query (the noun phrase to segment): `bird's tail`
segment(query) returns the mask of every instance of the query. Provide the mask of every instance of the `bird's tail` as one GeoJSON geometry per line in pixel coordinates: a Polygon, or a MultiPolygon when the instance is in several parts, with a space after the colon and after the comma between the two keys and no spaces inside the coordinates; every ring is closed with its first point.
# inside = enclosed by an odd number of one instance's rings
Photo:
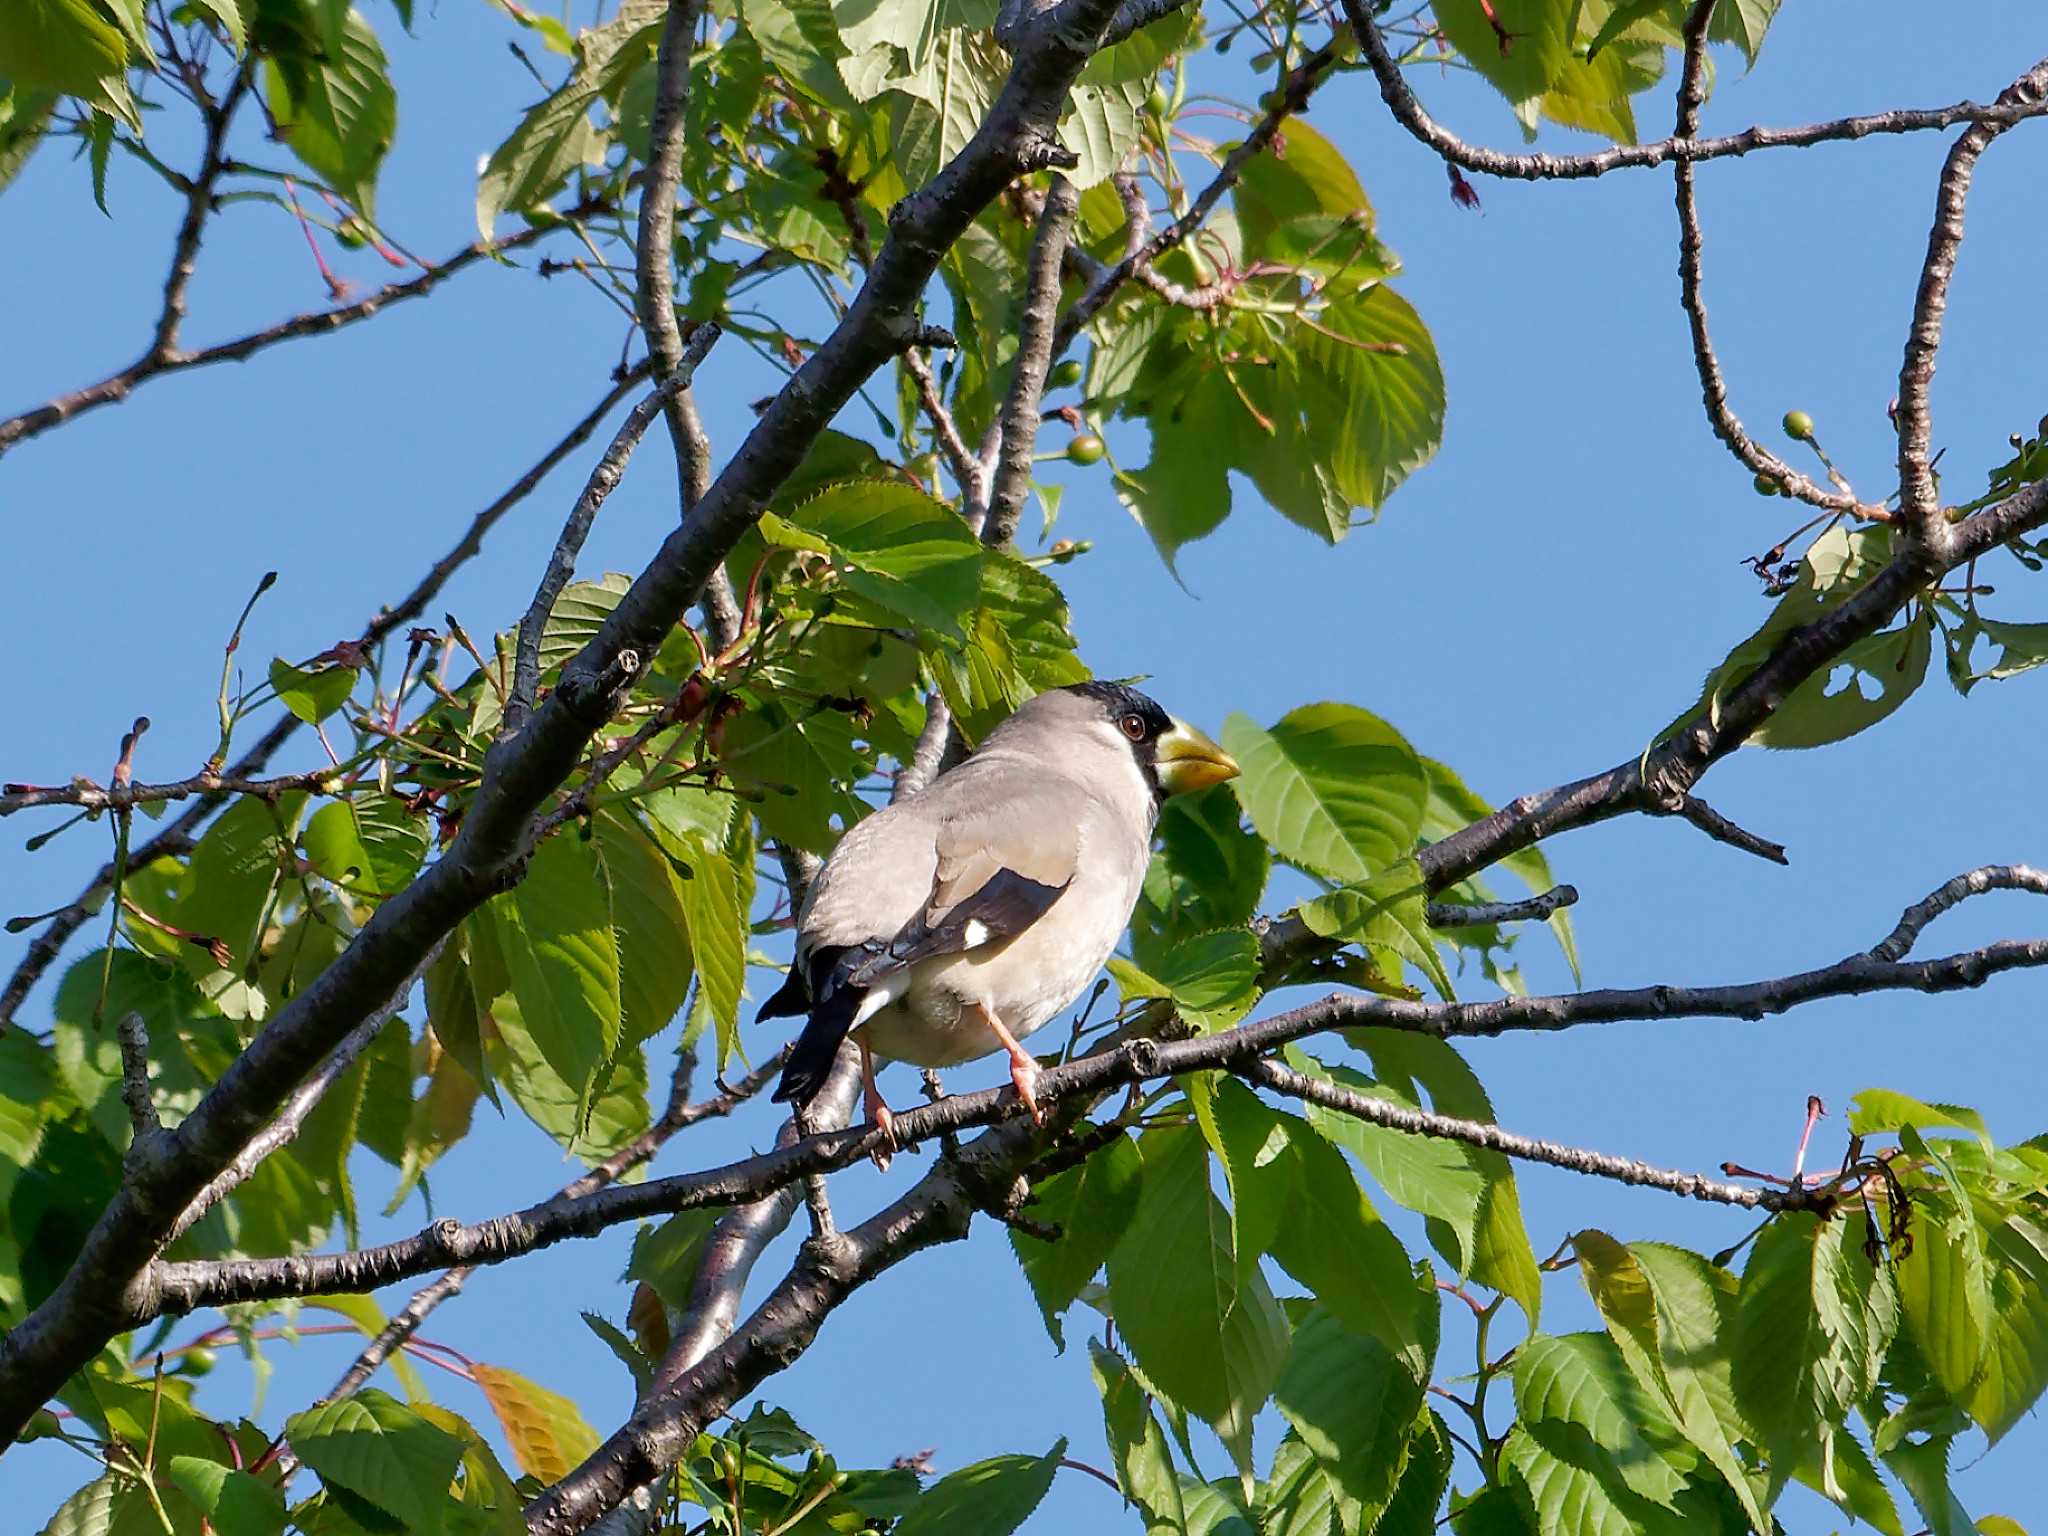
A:
{"type": "Polygon", "coordinates": [[[793,1102],[799,1109],[808,1105],[825,1083],[841,1044],[851,1029],[865,995],[863,990],[853,987],[839,987],[824,1001],[811,1009],[807,1023],[791,1051],[772,1098],[774,1102],[793,1102]]]}

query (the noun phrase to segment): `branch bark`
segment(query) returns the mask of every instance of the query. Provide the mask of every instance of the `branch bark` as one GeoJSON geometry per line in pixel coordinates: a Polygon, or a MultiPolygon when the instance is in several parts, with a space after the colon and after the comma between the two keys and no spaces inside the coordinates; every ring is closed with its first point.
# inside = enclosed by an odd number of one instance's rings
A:
{"type": "MultiPolygon", "coordinates": [[[[1920,274],[1899,380],[1896,419],[1901,510],[1910,538],[1938,545],[1946,530],[1932,468],[1930,394],[1950,286],[1963,237],[1965,206],[1978,159],[1989,144],[2012,124],[1984,119],[1973,124],[1950,149],[1937,183],[1935,213],[1920,274]]],[[[2048,58],[2019,77],[1998,99],[1999,107],[2040,111],[2048,102],[2048,58]]]]}
{"type": "Polygon", "coordinates": [[[1581,154],[1511,153],[1470,145],[1431,118],[1405,81],[1365,0],[1342,0],[1345,13],[1394,119],[1412,136],[1446,160],[1465,169],[1506,178],[1535,181],[1591,178],[1616,170],[1658,166],[1670,161],[1694,163],[1780,148],[1801,148],[1820,143],[1947,128],[1962,123],[1992,123],[2007,127],[2048,110],[2043,103],[1986,106],[1967,101],[1933,109],[1899,109],[1784,128],[1754,126],[1738,134],[1705,138],[1682,136],[1581,154]]]}
{"type": "Polygon", "coordinates": [[[1029,485],[1041,411],[1041,402],[1054,351],[1054,327],[1060,299],[1063,259],[1079,203],[1079,193],[1065,177],[1055,175],[1044,200],[1027,262],[1018,340],[1010,384],[999,417],[999,449],[991,481],[985,520],[973,529],[991,547],[1008,546],[1013,541],[1029,485]]]}

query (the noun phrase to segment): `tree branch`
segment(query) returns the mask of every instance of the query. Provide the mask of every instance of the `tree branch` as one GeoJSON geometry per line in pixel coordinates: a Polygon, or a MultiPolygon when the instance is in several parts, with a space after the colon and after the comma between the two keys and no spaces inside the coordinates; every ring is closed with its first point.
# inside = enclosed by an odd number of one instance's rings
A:
{"type": "MultiPolygon", "coordinates": [[[[506,513],[532,493],[552,470],[587,439],[620,399],[645,376],[645,365],[638,365],[619,378],[595,407],[516,481],[475,516],[459,540],[396,605],[385,608],[365,626],[358,643],[369,647],[422,614],[455,571],[480,551],[485,535],[506,513]]],[[[90,914],[92,901],[111,886],[115,868],[108,862],[73,902],[55,913],[16,966],[0,996],[0,1027],[12,1022],[22,1002],[90,914]]],[[[196,828],[226,797],[209,791],[130,855],[133,867],[142,868],[160,858],[180,856],[192,850],[196,828]]],[[[297,717],[286,714],[275,721],[249,750],[223,776],[244,779],[259,772],[301,725],[297,717]]]]}
{"type": "Polygon", "coordinates": [[[1535,896],[1521,900],[1467,905],[1431,902],[1426,906],[1426,921],[1431,927],[1448,928],[1542,919],[1577,902],[1580,895],[1574,886],[1563,884],[1535,896]]]}
{"type": "Polygon", "coordinates": [[[1698,1173],[1664,1169],[1644,1162],[1511,1133],[1497,1126],[1410,1108],[1301,1073],[1262,1056],[1236,1070],[1245,1080],[1365,1122],[1410,1134],[1485,1148],[1515,1158],[1708,1202],[1772,1211],[1823,1207],[1833,1198],[1826,1186],[1779,1189],[1747,1187],[1715,1180],[1698,1173]]]}
{"type": "Polygon", "coordinates": [[[154,1103],[149,1068],[149,1042],[145,1022],[140,1013],[130,1011],[118,1022],[117,1037],[122,1067],[122,1098],[129,1114],[133,1135],[129,1153],[130,1157],[147,1157],[152,1142],[162,1129],[154,1103]]]}
{"type": "Polygon", "coordinates": [[[1693,163],[1779,148],[1801,148],[1825,142],[1947,128],[1962,123],[1995,123],[2008,126],[2048,110],[2042,103],[1985,106],[1966,101],[1935,109],[1899,109],[1784,128],[1754,126],[1738,134],[1708,138],[1676,137],[1582,154],[1510,153],[1469,145],[1429,116],[1406,82],[1364,0],[1343,0],[1344,10],[1393,117],[1412,136],[1445,159],[1465,169],[1510,179],[1533,180],[1585,179],[1622,169],[1660,166],[1668,161],[1693,163]]]}
{"type": "MultiPolygon", "coordinates": [[[[1736,985],[1701,987],[1656,986],[1541,996],[1508,996],[1480,1003],[1434,1003],[1341,993],[1212,1035],[1169,1041],[1134,1038],[1042,1073],[1037,1093],[1041,1106],[1093,1097],[1123,1086],[1204,1070],[1237,1070],[1277,1046],[1330,1030],[1366,1026],[1406,1030],[1444,1039],[1532,1031],[1555,1032],[1587,1024],[1691,1018],[1761,1019],[1811,1002],[1896,989],[1935,993],[1973,988],[2006,971],[2048,966],[2048,938],[2002,941],[1929,961],[1882,961],[1860,952],[1821,969],[1736,985]]],[[[628,1221],[691,1209],[738,1205],[781,1192],[792,1209],[799,1180],[848,1166],[885,1144],[879,1129],[864,1126],[783,1140],[775,1150],[715,1168],[609,1188],[557,1206],[551,1202],[469,1225],[447,1218],[406,1239],[353,1252],[252,1260],[156,1263],[144,1279],[121,1326],[137,1327],[157,1316],[231,1303],[326,1293],[365,1291],[451,1264],[496,1264],[628,1221]]],[[[895,1144],[905,1145],[1017,1117],[1023,1110],[1013,1088],[957,1095],[896,1114],[895,1144]]]]}
{"type": "Polygon", "coordinates": [[[518,633],[513,684],[505,705],[502,737],[516,734],[531,713],[539,685],[541,639],[557,598],[574,573],[576,559],[600,509],[620,481],[638,443],[655,414],[687,388],[695,370],[721,334],[715,323],[697,327],[681,360],[655,390],[632,409],[589,478],[560,535],[518,633]]]}
{"type": "Polygon", "coordinates": [[[2024,891],[2048,896],[2048,873],[2021,864],[1982,866],[1952,878],[1922,901],[1906,909],[1894,931],[1868,952],[1871,958],[1882,961],[1898,961],[1909,953],[1926,927],[1935,919],[1968,898],[1994,891],[2024,891]]]}
{"type": "Polygon", "coordinates": [[[1053,358],[1053,330],[1061,293],[1062,260],[1079,202],[1079,193],[1065,177],[1055,175],[1044,199],[1029,254],[1011,380],[999,417],[998,447],[985,520],[974,529],[990,547],[1007,547],[1013,540],[1029,485],[1046,379],[1053,358]]]}
{"type": "MultiPolygon", "coordinates": [[[[176,349],[159,354],[154,346],[127,367],[95,383],[67,393],[0,422],[0,455],[17,444],[99,407],[125,400],[134,389],[153,378],[226,361],[240,361],[281,342],[332,332],[371,317],[396,304],[426,296],[447,279],[482,260],[531,245],[561,226],[552,223],[537,225],[494,242],[477,241],[407,282],[387,285],[355,303],[299,315],[223,343],[194,350],[176,349]]],[[[561,223],[575,222],[607,207],[602,201],[591,201],[562,213],[561,223]]]]}
{"type": "Polygon", "coordinates": [[[163,1244],[169,1246],[196,1224],[211,1208],[254,1174],[257,1167],[274,1152],[297,1138],[305,1120],[335,1082],[361,1056],[396,1013],[403,1008],[413,988],[444,947],[437,943],[427,957],[403,980],[388,1001],[343,1038],[317,1070],[307,1077],[286,1101],[275,1119],[237,1154],[220,1173],[207,1184],[171,1225],[163,1244]]]}
{"type": "MultiPolygon", "coordinates": [[[[1749,436],[1730,406],[1725,380],[1711,340],[1702,287],[1702,234],[1697,207],[1694,162],[1681,158],[1674,162],[1675,199],[1679,230],[1679,269],[1682,305],[1688,321],[1692,350],[1707,419],[1715,434],[1744,466],[1775,483],[1784,494],[1811,505],[1876,521],[1890,520],[1884,508],[1862,502],[1852,494],[1829,490],[1794,469],[1749,436]]],[[[1696,133],[1700,109],[1706,94],[1707,27],[1717,0],[1696,0],[1683,26],[1685,42],[1674,139],[1689,142],[1696,133]]]]}
{"type": "MultiPolygon", "coordinates": [[[[1979,156],[2011,123],[1979,120],[1958,138],[1947,156],[1937,184],[1935,213],[1920,274],[1899,380],[1896,419],[1901,510],[1910,538],[1929,543],[1940,543],[1946,527],[1932,470],[1929,394],[1941,338],[1949,288],[1964,235],[1965,206],[1979,156]]],[[[2048,58],[2018,78],[1998,99],[1998,106],[2040,111],[2048,94],[2048,58]]]]}

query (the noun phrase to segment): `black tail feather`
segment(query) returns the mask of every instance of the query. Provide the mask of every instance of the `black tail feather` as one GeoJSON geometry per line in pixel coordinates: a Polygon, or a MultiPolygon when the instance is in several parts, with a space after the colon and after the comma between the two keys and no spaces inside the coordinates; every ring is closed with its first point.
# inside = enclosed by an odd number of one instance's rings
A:
{"type": "Polygon", "coordinates": [[[777,1102],[793,1102],[800,1108],[807,1106],[822,1087],[865,995],[861,990],[849,987],[836,989],[826,1001],[814,1007],[789,1056],[771,1100],[777,1102]]]}

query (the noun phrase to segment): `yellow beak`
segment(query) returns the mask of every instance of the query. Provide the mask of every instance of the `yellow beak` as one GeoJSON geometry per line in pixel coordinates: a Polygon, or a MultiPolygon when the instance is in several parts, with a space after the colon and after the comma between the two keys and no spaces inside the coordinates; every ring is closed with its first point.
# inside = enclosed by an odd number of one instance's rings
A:
{"type": "Polygon", "coordinates": [[[1164,792],[1169,795],[1189,793],[1239,776],[1240,768],[1233,758],[1212,740],[1193,726],[1176,719],[1169,730],[1158,739],[1156,755],[1156,772],[1164,792]]]}

